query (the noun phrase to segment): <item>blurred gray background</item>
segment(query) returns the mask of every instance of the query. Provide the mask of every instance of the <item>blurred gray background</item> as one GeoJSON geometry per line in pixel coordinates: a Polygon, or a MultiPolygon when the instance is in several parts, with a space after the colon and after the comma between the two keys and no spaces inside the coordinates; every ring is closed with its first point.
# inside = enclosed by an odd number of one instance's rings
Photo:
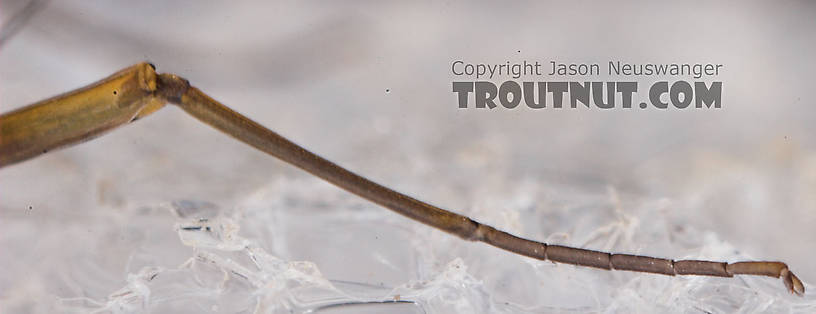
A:
{"type": "MultiPolygon", "coordinates": [[[[816,280],[813,246],[816,236],[816,113],[813,101],[816,6],[809,2],[766,2],[657,4],[649,2],[606,3],[328,2],[280,2],[140,1],[136,2],[56,1],[40,5],[0,49],[0,109],[4,112],[90,83],[134,63],[149,60],[162,72],[179,74],[216,99],[315,152],[369,178],[426,201],[531,238],[592,248],[679,258],[784,260],[806,283],[816,280]],[[724,94],[720,110],[563,109],[459,110],[452,89],[451,61],[494,63],[525,60],[600,63],[617,60],[639,63],[721,63],[724,94]],[[605,240],[619,226],[630,241],[605,240]],[[725,250],[705,251],[714,244],[727,246],[725,250]]],[[[276,256],[289,261],[314,261],[325,277],[392,287],[431,275],[459,256],[491,303],[475,311],[537,312],[566,310],[614,311],[622,286],[636,278],[671,283],[697,280],[610,273],[531,261],[478,244],[469,244],[415,223],[339,191],[298,170],[215,131],[170,106],[153,115],[90,142],[0,170],[0,303],[13,312],[59,307],[59,298],[86,298],[103,301],[126,283],[134,255],[156,256],[145,264],[173,268],[191,256],[192,249],[181,245],[172,228],[176,218],[156,209],[175,201],[187,201],[250,217],[251,207],[280,201],[286,220],[257,225],[262,219],[247,222],[240,231],[276,256]],[[565,285],[551,286],[548,277],[563,273],[608,283],[588,290],[565,285]],[[435,252],[432,258],[415,252],[395,253],[407,240],[424,234],[435,252]],[[394,264],[388,267],[375,254],[380,249],[394,264]],[[528,279],[531,269],[546,268],[538,279],[528,279]],[[496,275],[493,265],[511,267],[496,275]],[[282,238],[287,250],[273,243],[282,238]]],[[[641,297],[640,310],[709,311],[744,309],[738,296],[712,306],[692,291],[688,302],[672,309],[671,299],[641,297]]],[[[789,297],[778,280],[758,279],[785,310],[803,310],[802,299],[789,297]]],[[[5,23],[27,5],[29,1],[1,1],[0,16],[5,23]]],[[[716,279],[722,285],[743,279],[716,279]]],[[[655,80],[644,78],[641,89],[655,80]]]]}

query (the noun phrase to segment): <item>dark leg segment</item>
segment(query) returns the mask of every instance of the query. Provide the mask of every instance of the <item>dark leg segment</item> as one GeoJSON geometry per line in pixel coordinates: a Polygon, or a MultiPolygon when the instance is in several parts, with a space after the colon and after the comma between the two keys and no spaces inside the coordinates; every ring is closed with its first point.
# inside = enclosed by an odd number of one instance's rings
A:
{"type": "Polygon", "coordinates": [[[160,74],[158,95],[170,102],[177,104],[185,111],[201,121],[235,138],[313,174],[339,187],[412,219],[471,241],[480,241],[505,250],[536,259],[609,270],[615,269],[669,275],[697,275],[727,277],[739,274],[782,277],[790,292],[802,295],[805,291],[801,281],[792,274],[783,262],[741,262],[730,264],[717,262],[689,260],[684,261],[625,254],[617,254],[557,245],[551,245],[521,238],[475,221],[469,218],[426,203],[395,191],[349,171],[309,151],[223,105],[187,84],[185,80],[172,75],[160,74]]]}

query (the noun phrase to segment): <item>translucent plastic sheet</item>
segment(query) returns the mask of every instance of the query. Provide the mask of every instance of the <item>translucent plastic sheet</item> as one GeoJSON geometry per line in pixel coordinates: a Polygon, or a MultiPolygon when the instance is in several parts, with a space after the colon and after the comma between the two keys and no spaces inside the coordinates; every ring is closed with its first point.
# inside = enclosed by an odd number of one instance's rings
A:
{"type": "MultiPolygon", "coordinates": [[[[28,282],[48,285],[17,287],[26,291],[3,301],[11,309],[50,309],[65,312],[171,312],[358,313],[363,311],[405,313],[504,313],[565,311],[630,312],[648,308],[660,311],[738,312],[742,313],[810,311],[816,306],[812,297],[800,298],[788,295],[778,279],[747,277],[732,279],[695,277],[672,277],[578,268],[523,258],[482,245],[469,243],[417,224],[359,200],[315,179],[281,180],[263,187],[229,211],[205,202],[183,201],[125,209],[120,218],[109,215],[85,226],[130,239],[119,241],[103,238],[80,244],[102,250],[97,257],[89,256],[80,265],[55,264],[58,268],[28,277],[28,282]],[[106,274],[111,282],[102,282],[98,260],[120,249],[127,258],[125,272],[106,274]],[[53,294],[82,295],[31,300],[29,296],[53,294]],[[297,259],[303,255],[313,256],[312,262],[297,259]],[[181,262],[167,263],[171,256],[181,262]]],[[[679,258],[751,259],[710,232],[699,232],[666,220],[669,202],[641,200],[642,204],[622,211],[615,191],[611,188],[607,199],[599,198],[592,204],[575,204],[547,214],[524,213],[529,205],[518,195],[489,201],[513,205],[516,209],[474,213],[508,230],[557,243],[567,243],[599,249],[675,256],[679,258]],[[569,220],[572,231],[549,234],[532,226],[566,224],[569,220]]],[[[64,237],[74,237],[83,230],[69,231],[64,237]]],[[[574,195],[579,199],[592,199],[587,195],[574,195]]],[[[528,191],[542,188],[527,184],[528,191]]]]}

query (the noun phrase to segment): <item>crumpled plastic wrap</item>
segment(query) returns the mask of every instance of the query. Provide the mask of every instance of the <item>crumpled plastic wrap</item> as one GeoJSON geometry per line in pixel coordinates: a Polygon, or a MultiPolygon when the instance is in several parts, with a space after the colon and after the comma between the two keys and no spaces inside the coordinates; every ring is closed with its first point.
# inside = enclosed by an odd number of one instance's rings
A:
{"type": "MultiPolygon", "coordinates": [[[[740,276],[735,278],[673,277],[637,273],[604,271],[529,259],[483,245],[470,243],[418,224],[362,201],[316,179],[280,180],[260,188],[230,210],[206,202],[186,200],[127,209],[124,217],[106,227],[142,234],[139,241],[128,246],[138,248],[128,254],[126,271],[122,273],[123,286],[110,290],[105,297],[58,297],[48,302],[37,302],[39,307],[75,313],[198,312],[323,313],[501,313],[585,311],[600,312],[635,312],[648,308],[665,311],[735,312],[739,313],[808,311],[816,306],[811,297],[800,298],[788,295],[779,279],[740,276]],[[173,246],[182,263],[160,263],[155,258],[173,246]],[[297,259],[304,255],[312,256],[312,260],[297,259]]],[[[603,214],[594,213],[588,204],[546,214],[524,214],[528,221],[546,221],[555,225],[571,221],[575,231],[548,234],[519,219],[529,204],[514,197],[494,200],[519,207],[492,214],[494,223],[519,234],[538,235],[551,243],[565,243],[598,249],[690,258],[710,258],[732,260],[751,259],[712,233],[690,230],[665,220],[668,201],[658,200],[638,206],[630,213],[617,206],[618,196],[612,188],[607,201],[599,200],[603,214]]],[[[87,264],[62,278],[64,284],[97,288],[89,272],[98,271],[94,260],[86,260],[87,264]]],[[[110,241],[97,238],[98,246],[110,241]]]]}

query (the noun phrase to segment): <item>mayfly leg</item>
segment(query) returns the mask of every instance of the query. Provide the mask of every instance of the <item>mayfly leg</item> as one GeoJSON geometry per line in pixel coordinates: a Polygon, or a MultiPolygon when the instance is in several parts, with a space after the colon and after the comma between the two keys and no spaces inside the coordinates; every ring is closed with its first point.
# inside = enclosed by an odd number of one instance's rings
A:
{"type": "Polygon", "coordinates": [[[135,120],[159,109],[166,103],[173,103],[195,118],[234,138],[321,178],[343,189],[407,217],[471,241],[479,241],[505,250],[536,259],[609,270],[621,270],[668,275],[692,275],[726,277],[737,275],[755,275],[781,278],[790,292],[803,296],[805,288],[802,283],[789,269],[785,263],[773,261],[751,261],[730,263],[699,260],[676,260],[628,254],[618,254],[544,243],[518,237],[466,217],[423,202],[371,181],[313,153],[218,102],[189,84],[187,80],[171,74],[156,74],[153,65],[142,63],[123,70],[93,85],[0,115],[0,167],[32,158],[50,149],[72,145],[93,138],[108,130],[135,120]]]}
{"type": "Polygon", "coordinates": [[[108,131],[151,113],[163,106],[167,102],[153,96],[156,89],[156,74],[153,66],[147,63],[141,63],[122,70],[106,78],[88,86],[0,115],[0,167],[23,161],[55,149],[72,145],[92,139],[108,131]]]}

